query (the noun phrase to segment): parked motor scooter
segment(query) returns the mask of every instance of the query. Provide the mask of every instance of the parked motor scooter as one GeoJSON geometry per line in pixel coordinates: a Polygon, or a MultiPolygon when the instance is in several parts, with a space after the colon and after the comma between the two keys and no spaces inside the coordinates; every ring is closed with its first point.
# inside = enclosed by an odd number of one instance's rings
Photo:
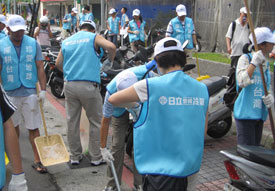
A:
{"type": "Polygon", "coordinates": [[[237,145],[237,154],[233,154],[227,151],[220,151],[220,153],[227,157],[227,160],[223,161],[230,178],[230,181],[224,185],[224,191],[239,191],[243,190],[248,191],[275,191],[275,151],[258,146],[237,145]]]}
{"type": "Polygon", "coordinates": [[[227,134],[229,131],[231,127],[232,123],[232,113],[230,109],[225,104],[223,100],[223,97],[226,91],[227,77],[223,77],[215,76],[214,77],[208,78],[201,81],[203,83],[207,86],[210,98],[209,100],[208,117],[208,129],[207,133],[210,137],[215,138],[220,138],[227,134]]]}

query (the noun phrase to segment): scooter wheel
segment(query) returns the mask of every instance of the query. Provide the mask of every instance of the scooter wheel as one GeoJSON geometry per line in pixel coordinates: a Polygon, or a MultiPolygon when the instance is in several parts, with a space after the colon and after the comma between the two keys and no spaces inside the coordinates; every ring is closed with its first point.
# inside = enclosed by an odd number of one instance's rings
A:
{"type": "Polygon", "coordinates": [[[63,86],[59,85],[61,84],[55,83],[51,83],[53,84],[50,84],[52,94],[56,97],[59,98],[64,98],[65,97],[63,92],[63,94],[62,95],[63,90],[63,86]]]}
{"type": "Polygon", "coordinates": [[[210,137],[215,138],[220,138],[226,135],[229,131],[231,127],[232,123],[232,118],[230,115],[230,117],[223,119],[225,120],[219,121],[218,121],[209,126],[208,129],[207,133],[210,137]]]}

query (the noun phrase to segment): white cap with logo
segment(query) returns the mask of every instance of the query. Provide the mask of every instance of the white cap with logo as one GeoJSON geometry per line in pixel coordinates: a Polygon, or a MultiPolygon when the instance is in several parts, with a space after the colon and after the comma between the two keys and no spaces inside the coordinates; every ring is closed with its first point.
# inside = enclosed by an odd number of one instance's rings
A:
{"type": "Polygon", "coordinates": [[[155,47],[154,50],[154,57],[164,52],[169,51],[176,50],[174,51],[179,51],[183,52],[183,48],[180,41],[174,38],[170,37],[165,37],[167,38],[164,38],[157,42],[155,47]],[[165,42],[170,41],[172,40],[176,42],[176,46],[171,46],[165,47],[165,42]]]}
{"type": "Polygon", "coordinates": [[[186,8],[184,5],[180,4],[176,7],[176,11],[178,16],[182,16],[187,15],[186,8]]]}
{"type": "MultiPolygon", "coordinates": [[[[246,7],[242,7],[240,10],[240,13],[244,13],[247,14],[247,10],[246,7]]],[[[250,13],[251,14],[252,14],[251,10],[250,13]]]]}
{"type": "MultiPolygon", "coordinates": [[[[267,42],[275,44],[275,34],[273,34],[271,30],[269,28],[265,27],[259,27],[255,29],[255,34],[257,42],[257,44],[260,44],[264,42],[267,42]]],[[[253,38],[251,33],[249,37],[249,38],[252,43],[253,46],[254,44],[253,38]]]]}
{"type": "Polygon", "coordinates": [[[86,20],[80,25],[82,26],[86,24],[93,26],[94,29],[96,29],[96,24],[91,20],[86,20]]]}
{"type": "Polygon", "coordinates": [[[118,91],[125,89],[129,87],[138,81],[137,76],[130,70],[125,70],[121,72],[117,75],[116,80],[116,87],[118,91]]]}
{"type": "Polygon", "coordinates": [[[139,9],[135,9],[134,11],[133,9],[133,13],[132,16],[139,16],[140,14],[140,10],[139,9]]]}
{"type": "Polygon", "coordinates": [[[78,11],[77,8],[73,7],[75,8],[72,8],[72,12],[76,13],[77,15],[78,11]]]}
{"type": "Polygon", "coordinates": [[[15,32],[21,30],[26,30],[26,26],[25,21],[22,16],[18,15],[13,15],[9,17],[7,25],[11,30],[11,31],[15,32]]]}
{"type": "Polygon", "coordinates": [[[110,14],[116,13],[116,10],[113,8],[112,7],[109,11],[109,15],[110,14]]]}
{"type": "Polygon", "coordinates": [[[0,22],[6,25],[7,24],[6,17],[4,15],[0,15],[0,22]]]}

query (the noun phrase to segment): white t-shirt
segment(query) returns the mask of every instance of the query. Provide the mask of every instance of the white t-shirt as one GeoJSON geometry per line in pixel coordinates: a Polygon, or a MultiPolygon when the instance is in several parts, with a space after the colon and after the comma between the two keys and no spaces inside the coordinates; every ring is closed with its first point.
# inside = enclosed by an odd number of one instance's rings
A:
{"type": "MultiPolygon", "coordinates": [[[[40,29],[39,34],[37,37],[37,42],[41,45],[51,46],[48,29],[42,30],[44,29],[40,29]]],[[[35,29],[35,31],[36,33],[39,29],[37,26],[35,29]]]]}
{"type": "Polygon", "coordinates": [[[142,103],[146,101],[147,101],[148,97],[147,90],[147,86],[146,79],[139,81],[134,84],[133,86],[140,100],[141,103],[142,101],[142,103]]]}
{"type": "MultiPolygon", "coordinates": [[[[243,46],[247,43],[249,43],[249,32],[250,32],[248,27],[246,23],[243,27],[239,21],[239,19],[237,19],[235,20],[236,24],[235,30],[233,38],[231,42],[231,47],[232,49],[231,56],[241,56],[243,53],[242,48],[243,50],[243,46]]],[[[232,38],[232,22],[229,26],[228,30],[226,34],[226,37],[230,39],[232,38]]]]}

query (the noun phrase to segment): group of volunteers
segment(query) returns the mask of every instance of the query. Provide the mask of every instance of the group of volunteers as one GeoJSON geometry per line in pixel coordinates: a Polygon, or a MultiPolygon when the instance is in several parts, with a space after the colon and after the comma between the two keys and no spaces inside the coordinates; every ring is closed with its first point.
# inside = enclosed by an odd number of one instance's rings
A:
{"type": "MultiPolygon", "coordinates": [[[[127,8],[122,8],[122,19],[117,18],[115,9],[110,9],[107,24],[110,40],[104,38],[96,33],[96,26],[90,13],[89,7],[84,7],[81,18],[85,14],[85,19],[79,19],[79,26],[80,30],[63,41],[55,64],[64,74],[64,88],[68,144],[70,152],[70,163],[78,166],[83,158],[83,153],[80,137],[80,120],[82,107],[86,112],[89,123],[89,138],[88,151],[91,158],[91,165],[96,166],[107,163],[107,184],[103,191],[117,191],[115,180],[109,163],[114,163],[118,179],[121,185],[125,147],[126,133],[129,127],[129,113],[133,115],[134,126],[133,130],[134,186],[133,191],[178,191],[195,190],[196,178],[201,165],[204,145],[204,137],[207,131],[209,94],[206,86],[183,72],[188,52],[194,48],[198,50],[195,29],[192,19],[186,16],[187,12],[185,6],[181,4],[176,7],[177,16],[168,23],[166,37],[155,44],[153,60],[143,65],[130,68],[121,72],[108,84],[105,99],[102,107],[102,98],[100,94],[100,62],[104,48],[108,53],[108,60],[111,64],[114,60],[116,49],[116,42],[119,31],[127,29],[132,47],[136,46],[135,40],[144,42],[145,34],[145,22],[137,8],[133,12],[134,19],[129,22],[126,12],[127,8]],[[107,147],[107,139],[110,123],[112,127],[112,136],[111,151],[107,147]],[[186,40],[190,41],[184,48],[183,45],[186,40]]],[[[46,93],[46,80],[43,64],[40,44],[33,38],[29,37],[24,34],[26,27],[24,19],[18,15],[12,15],[6,20],[5,16],[0,15],[0,69],[1,73],[0,106],[0,166],[0,190],[5,186],[5,151],[10,159],[13,174],[9,186],[9,191],[24,191],[28,190],[24,172],[22,166],[20,150],[18,141],[19,133],[19,125],[23,119],[27,128],[34,155],[33,168],[40,173],[46,173],[47,169],[42,165],[33,139],[39,136],[39,129],[41,125],[41,119],[38,101],[44,102],[46,93]],[[36,82],[39,82],[41,91],[37,96],[36,89],[36,82]],[[9,34],[2,33],[5,26],[9,34]]],[[[232,67],[236,67],[236,80],[237,88],[241,89],[234,106],[234,115],[237,127],[237,134],[238,144],[259,145],[264,122],[267,116],[267,109],[273,105],[274,101],[273,94],[270,88],[270,77],[268,57],[275,43],[275,35],[266,27],[256,28],[255,32],[259,51],[246,54],[241,53],[242,47],[247,43],[254,43],[249,33],[246,8],[241,8],[240,17],[230,24],[226,37],[228,53],[232,56],[232,67]],[[265,97],[259,69],[263,65],[265,78],[269,88],[269,94],[265,97]]],[[[62,33],[71,32],[77,11],[74,7],[64,21],[62,33]]],[[[51,34],[48,23],[41,18],[37,32],[48,31],[47,35],[51,34]]]]}

